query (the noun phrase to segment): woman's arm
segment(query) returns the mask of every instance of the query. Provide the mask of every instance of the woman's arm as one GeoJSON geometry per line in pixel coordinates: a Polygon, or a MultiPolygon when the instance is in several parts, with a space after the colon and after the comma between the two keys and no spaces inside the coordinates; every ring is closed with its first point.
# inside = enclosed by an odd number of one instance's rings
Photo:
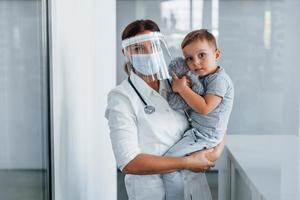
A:
{"type": "Polygon", "coordinates": [[[132,160],[123,168],[122,172],[128,174],[137,174],[141,175],[148,174],[154,174],[171,172],[183,169],[187,169],[196,172],[201,172],[206,170],[214,166],[214,163],[210,161],[206,158],[206,154],[213,150],[206,150],[202,151],[196,152],[188,156],[182,157],[168,157],[158,156],[147,154],[139,154],[132,160]]]}
{"type": "Polygon", "coordinates": [[[226,135],[225,133],[223,140],[214,148],[210,150],[203,150],[195,152],[188,156],[182,157],[166,157],[158,156],[147,154],[140,154],[128,163],[123,169],[123,173],[132,174],[137,174],[141,175],[146,174],[150,174],[165,173],[185,169],[191,170],[195,172],[202,172],[209,169],[209,168],[214,166],[213,162],[217,160],[221,155],[224,149],[226,139],[226,135]]]}
{"type": "Polygon", "coordinates": [[[106,111],[106,115],[110,129],[111,142],[118,166],[124,173],[133,174],[155,174],[169,172],[184,169],[189,169],[195,171],[203,171],[214,165],[213,162],[209,161],[205,156],[210,150],[195,153],[185,157],[166,157],[147,154],[142,153],[139,147],[138,139],[138,135],[136,123],[136,117],[131,106],[129,99],[123,95],[115,93],[110,93],[108,101],[108,108],[106,111]]]}

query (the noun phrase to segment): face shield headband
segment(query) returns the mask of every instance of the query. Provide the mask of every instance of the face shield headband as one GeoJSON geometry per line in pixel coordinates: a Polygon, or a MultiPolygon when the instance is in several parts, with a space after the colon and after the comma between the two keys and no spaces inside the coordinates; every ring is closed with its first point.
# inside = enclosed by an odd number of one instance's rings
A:
{"type": "Polygon", "coordinates": [[[171,57],[168,49],[161,33],[157,32],[150,32],[150,33],[138,35],[124,40],[122,41],[122,45],[128,68],[129,73],[133,72],[140,76],[144,79],[148,79],[150,81],[169,79],[170,77],[168,72],[167,63],[171,62],[171,57]]]}

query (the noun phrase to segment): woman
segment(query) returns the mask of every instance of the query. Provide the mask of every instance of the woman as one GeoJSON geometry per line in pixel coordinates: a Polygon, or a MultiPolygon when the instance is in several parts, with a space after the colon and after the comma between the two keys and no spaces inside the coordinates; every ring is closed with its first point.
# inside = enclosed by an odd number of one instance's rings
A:
{"type": "Polygon", "coordinates": [[[108,96],[108,104],[106,112],[106,117],[109,123],[112,146],[119,169],[126,174],[125,179],[126,188],[129,200],[162,200],[166,197],[163,184],[160,174],[184,169],[188,169],[195,172],[202,172],[215,165],[205,157],[209,154],[217,159],[223,150],[224,142],[213,150],[200,151],[184,157],[166,157],[162,156],[167,150],[179,140],[181,136],[188,127],[188,123],[184,115],[171,109],[165,99],[166,90],[171,89],[167,83],[169,76],[163,53],[164,44],[160,30],[156,23],[150,20],[138,20],[129,24],[123,31],[122,38],[123,53],[127,62],[125,68],[128,75],[128,79],[124,80],[121,84],[111,91],[108,96]]]}

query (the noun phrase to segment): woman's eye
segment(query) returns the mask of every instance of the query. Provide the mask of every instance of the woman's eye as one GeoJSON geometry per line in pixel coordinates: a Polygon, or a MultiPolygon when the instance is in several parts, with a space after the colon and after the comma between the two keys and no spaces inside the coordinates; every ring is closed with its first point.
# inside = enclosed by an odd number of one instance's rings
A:
{"type": "Polygon", "coordinates": [[[136,46],[134,49],[135,52],[139,52],[143,50],[143,47],[139,46],[136,46]]]}

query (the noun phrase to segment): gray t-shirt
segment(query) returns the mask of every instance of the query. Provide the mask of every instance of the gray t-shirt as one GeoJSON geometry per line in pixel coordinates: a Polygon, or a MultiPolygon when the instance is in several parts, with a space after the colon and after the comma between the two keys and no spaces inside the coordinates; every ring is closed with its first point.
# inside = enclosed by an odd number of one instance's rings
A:
{"type": "Polygon", "coordinates": [[[195,128],[209,140],[212,142],[217,142],[221,141],[227,129],[227,126],[232,108],[233,104],[234,94],[234,89],[233,84],[230,78],[225,71],[224,68],[219,67],[219,70],[213,74],[208,75],[198,79],[203,85],[203,95],[210,94],[216,95],[221,97],[222,99],[219,105],[212,111],[206,115],[201,114],[191,109],[187,110],[189,114],[192,119],[191,126],[195,128]]]}

